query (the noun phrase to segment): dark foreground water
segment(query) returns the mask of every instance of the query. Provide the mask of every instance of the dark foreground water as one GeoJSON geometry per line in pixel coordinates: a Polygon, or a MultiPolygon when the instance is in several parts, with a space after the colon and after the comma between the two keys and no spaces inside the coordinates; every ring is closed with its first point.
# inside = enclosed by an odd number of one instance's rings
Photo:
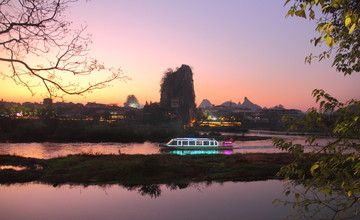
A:
{"type": "Polygon", "coordinates": [[[283,197],[283,182],[275,180],[247,182],[235,182],[215,183],[208,185],[204,183],[176,186],[159,185],[159,187],[147,188],[136,187],[129,189],[119,185],[97,186],[85,186],[64,185],[55,187],[36,183],[5,185],[0,185],[0,219],[118,219],[128,220],[137,219],[157,220],[162,219],[217,219],[282,219],[295,211],[288,206],[281,206],[275,207],[272,203],[274,199],[283,197]]]}

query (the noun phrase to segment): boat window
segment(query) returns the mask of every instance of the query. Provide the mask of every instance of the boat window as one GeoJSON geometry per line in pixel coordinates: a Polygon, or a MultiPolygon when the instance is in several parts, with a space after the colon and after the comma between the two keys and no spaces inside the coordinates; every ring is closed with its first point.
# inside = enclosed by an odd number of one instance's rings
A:
{"type": "Polygon", "coordinates": [[[189,141],[182,141],[182,145],[184,145],[188,146],[189,145],[189,141]]]}
{"type": "Polygon", "coordinates": [[[196,145],[202,145],[202,141],[196,141],[196,145]]]}
{"type": "Polygon", "coordinates": [[[195,141],[189,141],[189,145],[192,146],[196,145],[195,144],[195,141]]]}
{"type": "Polygon", "coordinates": [[[168,144],[171,145],[177,145],[177,141],[172,141],[168,144]]]}
{"type": "Polygon", "coordinates": [[[209,141],[205,141],[204,140],[203,145],[209,145],[209,141]]]}
{"type": "Polygon", "coordinates": [[[214,142],[215,141],[210,141],[210,145],[215,145],[214,142]]]}

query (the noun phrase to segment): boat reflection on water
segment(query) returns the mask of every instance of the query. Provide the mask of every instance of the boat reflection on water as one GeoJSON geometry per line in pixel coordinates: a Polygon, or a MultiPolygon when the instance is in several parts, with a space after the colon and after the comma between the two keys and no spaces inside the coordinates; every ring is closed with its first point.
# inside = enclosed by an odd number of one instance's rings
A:
{"type": "Polygon", "coordinates": [[[172,154],[183,155],[195,155],[204,154],[208,155],[213,154],[224,154],[229,155],[233,154],[233,151],[231,150],[173,150],[168,152],[172,154]]]}

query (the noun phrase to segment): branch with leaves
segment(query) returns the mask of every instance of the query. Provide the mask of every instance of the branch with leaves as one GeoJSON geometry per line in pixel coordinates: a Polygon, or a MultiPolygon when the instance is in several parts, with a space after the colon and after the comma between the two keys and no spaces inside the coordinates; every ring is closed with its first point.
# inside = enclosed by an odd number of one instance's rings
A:
{"type": "Polygon", "coordinates": [[[312,129],[316,128],[324,132],[328,140],[327,144],[319,144],[317,136],[310,136],[306,141],[306,146],[299,144],[294,144],[283,139],[274,138],[274,145],[295,155],[294,162],[282,168],[278,174],[286,179],[291,181],[286,188],[286,195],[294,194],[295,202],[284,201],[285,204],[293,204],[303,216],[314,214],[314,210],[325,208],[329,209],[326,214],[332,213],[332,215],[328,215],[329,219],[334,219],[338,217],[351,216],[357,216],[360,205],[360,112],[360,101],[356,100],[351,100],[346,103],[342,103],[319,88],[313,91],[313,95],[320,104],[318,111],[312,109],[301,119],[297,121],[291,120],[292,129],[312,129]],[[298,190],[299,187],[303,189],[300,193],[298,190]]]}
{"type": "Polygon", "coordinates": [[[305,62],[311,63],[313,58],[317,58],[321,60],[325,58],[330,58],[330,54],[335,50],[335,55],[333,63],[337,70],[347,75],[360,71],[360,1],[354,0],[286,0],[285,5],[288,5],[291,1],[293,3],[286,16],[296,16],[311,20],[315,20],[317,24],[316,30],[320,35],[310,41],[316,46],[321,45],[324,41],[329,49],[320,54],[315,56],[311,54],[305,58],[305,62]],[[320,13],[317,15],[315,8],[320,8],[320,13]]]}
{"type": "MultiPolygon", "coordinates": [[[[290,204],[297,209],[297,219],[340,219],[359,216],[360,203],[360,100],[351,100],[343,104],[322,89],[315,89],[312,94],[319,105],[319,109],[311,108],[302,119],[298,120],[290,118],[284,118],[290,130],[304,130],[320,133],[329,141],[325,144],[319,142],[319,135],[310,136],[304,144],[294,144],[283,139],[274,138],[273,142],[276,147],[295,155],[294,161],[280,170],[278,174],[288,180],[285,190],[285,196],[294,195],[294,201],[287,201],[275,200],[275,202],[282,202],[286,205],[290,204]]],[[[345,75],[349,75],[360,70],[360,1],[354,0],[286,0],[285,5],[293,2],[286,16],[296,16],[311,20],[316,20],[319,36],[310,41],[316,46],[326,43],[329,48],[317,56],[310,55],[304,60],[309,64],[315,56],[320,60],[331,57],[331,53],[335,53],[333,66],[345,75]],[[320,12],[320,16],[315,13],[320,12]]]]}

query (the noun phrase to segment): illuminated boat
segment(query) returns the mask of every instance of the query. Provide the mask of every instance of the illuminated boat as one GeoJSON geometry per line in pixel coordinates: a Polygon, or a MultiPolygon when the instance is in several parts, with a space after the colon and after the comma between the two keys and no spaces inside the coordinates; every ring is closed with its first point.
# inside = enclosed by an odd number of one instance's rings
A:
{"type": "Polygon", "coordinates": [[[169,141],[169,142],[165,144],[164,144],[159,145],[166,148],[187,149],[218,149],[216,150],[222,149],[226,149],[233,148],[232,143],[227,145],[219,145],[219,142],[213,138],[174,138],[169,141]]]}

